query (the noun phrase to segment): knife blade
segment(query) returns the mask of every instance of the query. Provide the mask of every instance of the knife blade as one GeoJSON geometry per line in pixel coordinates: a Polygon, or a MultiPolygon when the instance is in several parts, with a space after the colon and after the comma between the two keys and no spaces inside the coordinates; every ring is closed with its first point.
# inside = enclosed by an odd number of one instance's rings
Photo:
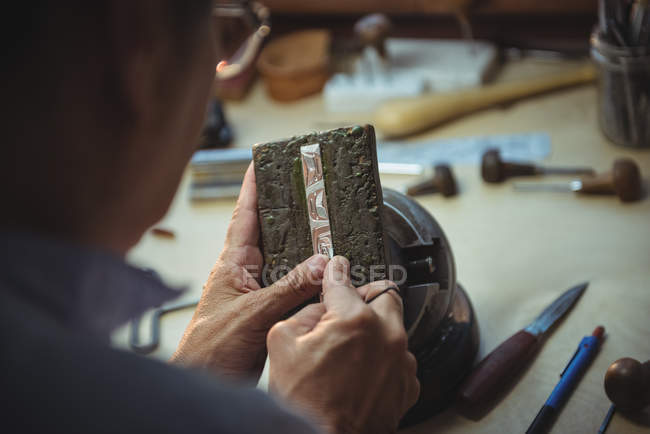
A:
{"type": "Polygon", "coordinates": [[[479,419],[489,412],[510,388],[539,349],[544,337],[554,324],[566,314],[586,290],[589,282],[584,282],[569,289],[557,298],[547,307],[541,313],[533,322],[504,341],[477,365],[460,387],[457,402],[457,410],[466,417],[475,420],[479,419]]]}
{"type": "Polygon", "coordinates": [[[584,282],[567,290],[552,303],[530,324],[524,329],[535,336],[542,336],[557,320],[563,316],[580,297],[584,292],[588,286],[588,282],[584,282]]]}

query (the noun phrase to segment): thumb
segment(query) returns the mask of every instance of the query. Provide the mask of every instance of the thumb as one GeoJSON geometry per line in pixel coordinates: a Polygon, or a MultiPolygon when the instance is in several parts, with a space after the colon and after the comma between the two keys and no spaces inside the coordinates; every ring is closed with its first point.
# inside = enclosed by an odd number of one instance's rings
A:
{"type": "Polygon", "coordinates": [[[344,256],[335,256],[327,265],[324,273],[323,282],[323,301],[328,311],[333,310],[343,313],[347,311],[357,303],[363,303],[360,296],[351,284],[350,277],[350,263],[344,256]]]}
{"type": "Polygon", "coordinates": [[[251,293],[260,298],[259,303],[265,322],[272,324],[278,321],[289,311],[318,293],[321,288],[321,281],[326,266],[329,260],[327,256],[323,255],[314,255],[297,266],[281,279],[270,286],[251,293]]]}

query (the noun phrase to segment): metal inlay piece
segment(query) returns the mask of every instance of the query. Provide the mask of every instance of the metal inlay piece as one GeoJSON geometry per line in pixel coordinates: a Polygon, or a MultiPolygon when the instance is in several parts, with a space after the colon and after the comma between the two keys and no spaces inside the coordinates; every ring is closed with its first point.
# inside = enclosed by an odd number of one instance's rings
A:
{"type": "Polygon", "coordinates": [[[324,254],[331,258],[334,254],[324,181],[320,144],[316,143],[314,144],[301,146],[300,150],[302,165],[308,214],[314,254],[324,254]]]}

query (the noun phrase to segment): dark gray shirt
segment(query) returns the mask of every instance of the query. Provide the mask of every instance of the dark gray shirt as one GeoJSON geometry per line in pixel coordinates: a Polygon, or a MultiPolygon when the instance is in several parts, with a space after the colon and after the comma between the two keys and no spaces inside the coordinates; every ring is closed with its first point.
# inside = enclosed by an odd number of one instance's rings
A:
{"type": "Polygon", "coordinates": [[[183,369],[109,347],[109,334],[113,329],[146,310],[178,295],[154,277],[125,263],[122,259],[103,252],[24,234],[0,234],[0,412],[2,426],[23,433],[261,433],[316,433],[306,421],[284,409],[265,394],[252,388],[242,388],[226,384],[207,374],[183,369]]]}

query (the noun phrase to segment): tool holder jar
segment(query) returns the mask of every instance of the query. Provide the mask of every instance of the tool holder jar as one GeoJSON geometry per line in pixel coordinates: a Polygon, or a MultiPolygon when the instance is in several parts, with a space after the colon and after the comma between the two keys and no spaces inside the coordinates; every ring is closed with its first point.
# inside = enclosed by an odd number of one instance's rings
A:
{"type": "Polygon", "coordinates": [[[608,42],[596,27],[591,37],[591,56],[597,66],[599,78],[598,85],[598,109],[600,126],[604,134],[613,142],[619,145],[638,148],[645,148],[650,147],[650,47],[621,47],[608,42]]]}

